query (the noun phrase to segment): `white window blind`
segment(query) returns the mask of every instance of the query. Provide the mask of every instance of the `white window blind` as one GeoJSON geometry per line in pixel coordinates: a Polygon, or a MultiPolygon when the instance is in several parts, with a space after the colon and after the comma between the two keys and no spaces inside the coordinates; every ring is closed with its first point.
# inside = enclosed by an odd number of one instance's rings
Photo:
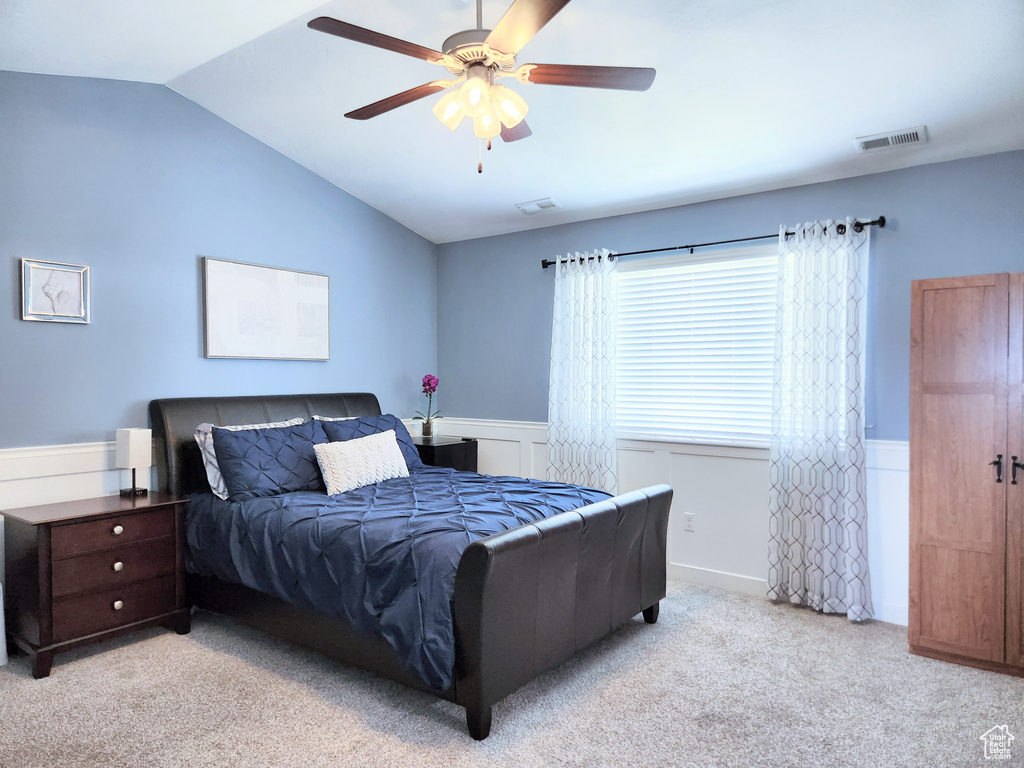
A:
{"type": "Polygon", "coordinates": [[[770,245],[702,255],[620,263],[617,362],[617,429],[620,437],[678,439],[698,442],[764,444],[770,439],[777,277],[777,245],[770,245]]]}

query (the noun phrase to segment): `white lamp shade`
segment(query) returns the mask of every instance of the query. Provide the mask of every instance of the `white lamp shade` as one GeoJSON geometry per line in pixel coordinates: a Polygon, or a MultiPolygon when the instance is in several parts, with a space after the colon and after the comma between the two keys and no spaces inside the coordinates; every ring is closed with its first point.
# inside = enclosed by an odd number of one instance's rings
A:
{"type": "Polygon", "coordinates": [[[131,428],[129,429],[117,429],[116,434],[116,467],[129,469],[152,466],[152,446],[151,429],[131,428]]]}

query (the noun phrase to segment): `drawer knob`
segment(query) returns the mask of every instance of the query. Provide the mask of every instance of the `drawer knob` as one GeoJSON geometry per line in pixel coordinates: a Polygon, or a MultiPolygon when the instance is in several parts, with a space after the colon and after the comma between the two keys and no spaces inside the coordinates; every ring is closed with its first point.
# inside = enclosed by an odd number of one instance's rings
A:
{"type": "Polygon", "coordinates": [[[118,536],[122,534],[124,530],[123,526],[119,525],[115,525],[111,530],[112,535],[118,536]]]}
{"type": "Polygon", "coordinates": [[[123,570],[124,565],[122,561],[118,561],[112,564],[112,568],[115,572],[119,572],[123,570]]]}
{"type": "Polygon", "coordinates": [[[115,600],[112,605],[114,611],[120,611],[124,606],[123,601],[119,600],[115,600]]]}

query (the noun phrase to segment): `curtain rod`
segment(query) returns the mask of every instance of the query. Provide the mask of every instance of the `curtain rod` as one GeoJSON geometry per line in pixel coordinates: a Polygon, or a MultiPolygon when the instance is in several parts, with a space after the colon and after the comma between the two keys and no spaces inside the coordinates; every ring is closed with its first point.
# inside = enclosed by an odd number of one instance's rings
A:
{"type": "MultiPolygon", "coordinates": [[[[620,253],[610,254],[607,258],[612,259],[618,257],[656,253],[679,250],[692,250],[699,248],[769,239],[777,239],[779,235],[774,234],[702,243],[620,253]]],[[[853,226],[855,232],[862,232],[864,227],[873,226],[884,228],[886,223],[885,216],[880,216],[876,219],[864,222],[856,220],[853,226]]],[[[543,259],[541,268],[546,269],[557,264],[558,260],[551,260],[543,259]]],[[[839,223],[836,228],[839,235],[845,234],[846,227],[845,223],[839,223]]],[[[786,237],[793,236],[797,233],[786,231],[786,237]]],[[[590,257],[586,260],[593,260],[594,257],[590,257]]],[[[570,259],[571,263],[577,259],[570,259]]]]}

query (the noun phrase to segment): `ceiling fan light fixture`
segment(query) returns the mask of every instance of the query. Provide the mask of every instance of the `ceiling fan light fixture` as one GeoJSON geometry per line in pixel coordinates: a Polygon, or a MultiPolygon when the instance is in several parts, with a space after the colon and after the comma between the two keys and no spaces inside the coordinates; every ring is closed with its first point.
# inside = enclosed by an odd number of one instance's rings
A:
{"type": "Polygon", "coordinates": [[[505,143],[515,142],[533,135],[525,120],[529,105],[516,93],[494,82],[499,78],[515,77],[523,83],[630,91],[647,91],[653,83],[656,73],[652,68],[543,64],[524,64],[516,69],[517,53],[571,0],[514,0],[494,29],[484,29],[482,19],[482,0],[476,0],[477,28],[450,35],[439,51],[325,16],[314,18],[306,24],[311,29],[347,40],[400,54],[443,67],[457,79],[428,82],[344,114],[349,119],[367,120],[442,91],[452,90],[434,105],[433,112],[453,132],[467,116],[473,118],[475,135],[489,140],[500,135],[505,143]]]}
{"type": "Polygon", "coordinates": [[[442,123],[452,131],[456,130],[466,115],[466,113],[460,102],[460,94],[457,90],[448,93],[439,100],[432,109],[434,113],[442,123]]]}
{"type": "Polygon", "coordinates": [[[491,139],[501,134],[501,123],[494,108],[492,107],[473,118],[474,122],[474,131],[476,136],[481,139],[491,139]]]}
{"type": "Polygon", "coordinates": [[[529,108],[524,99],[516,92],[502,85],[494,85],[491,89],[490,99],[501,122],[508,129],[514,128],[524,120],[529,108]]]}

